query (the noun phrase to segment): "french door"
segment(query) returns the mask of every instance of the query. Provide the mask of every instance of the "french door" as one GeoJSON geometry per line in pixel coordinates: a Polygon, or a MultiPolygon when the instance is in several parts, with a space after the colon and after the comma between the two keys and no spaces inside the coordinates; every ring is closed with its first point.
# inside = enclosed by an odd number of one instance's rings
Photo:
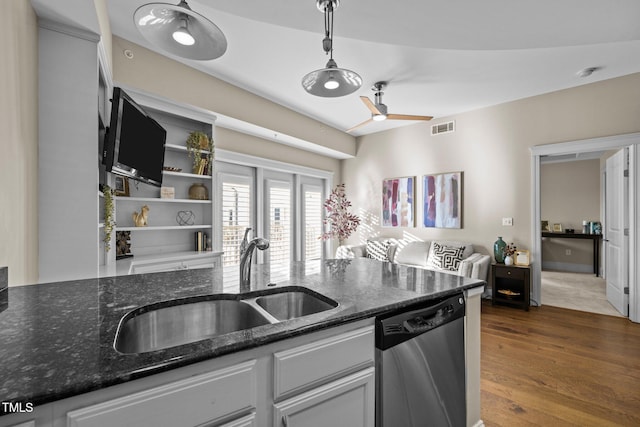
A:
{"type": "Polygon", "coordinates": [[[269,250],[254,253],[254,262],[270,264],[271,281],[277,281],[280,275],[288,275],[290,265],[292,261],[321,259],[325,252],[325,243],[320,239],[323,229],[323,201],[328,183],[326,179],[253,166],[249,166],[217,161],[216,166],[216,230],[215,235],[217,245],[223,252],[223,264],[225,271],[225,279],[238,270],[240,256],[239,247],[247,227],[252,228],[248,238],[263,237],[270,241],[269,250]]]}
{"type": "Polygon", "coordinates": [[[605,189],[605,245],[606,299],[624,316],[628,316],[628,293],[624,291],[628,284],[628,238],[624,231],[628,223],[628,210],[627,203],[628,181],[625,177],[626,156],[625,150],[623,148],[606,160],[605,189]]]}

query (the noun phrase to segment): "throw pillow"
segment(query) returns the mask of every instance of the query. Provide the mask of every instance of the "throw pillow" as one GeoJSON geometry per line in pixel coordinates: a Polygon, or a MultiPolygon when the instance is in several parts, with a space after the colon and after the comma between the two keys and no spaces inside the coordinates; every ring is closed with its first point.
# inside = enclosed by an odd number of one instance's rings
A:
{"type": "Polygon", "coordinates": [[[430,252],[427,263],[427,268],[438,270],[442,270],[457,271],[459,267],[465,247],[455,247],[443,245],[436,242],[433,242],[430,249],[430,252]]]}
{"type": "Polygon", "coordinates": [[[380,261],[389,261],[388,254],[390,243],[388,240],[382,241],[377,241],[367,240],[366,245],[367,257],[373,259],[380,261]]]}

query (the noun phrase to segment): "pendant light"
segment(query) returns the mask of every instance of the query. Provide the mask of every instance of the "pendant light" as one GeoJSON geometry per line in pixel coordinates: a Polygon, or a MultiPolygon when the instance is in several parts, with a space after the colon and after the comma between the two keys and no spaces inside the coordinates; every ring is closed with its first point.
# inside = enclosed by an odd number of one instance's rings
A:
{"type": "Polygon", "coordinates": [[[227,40],[219,27],[202,15],[193,11],[185,0],[181,0],[178,6],[166,3],[150,3],[139,7],[134,14],[134,23],[142,35],[152,44],[174,55],[195,60],[210,60],[218,58],[226,52],[227,46],[227,40]]]}
{"type": "Polygon", "coordinates": [[[339,0],[317,0],[317,6],[320,11],[324,13],[325,37],[323,40],[323,51],[331,56],[325,68],[313,71],[304,76],[302,80],[302,85],[307,92],[313,95],[324,97],[338,97],[350,94],[361,88],[362,78],[355,72],[347,69],[339,68],[332,56],[333,48],[333,13],[339,4],[339,0]]]}

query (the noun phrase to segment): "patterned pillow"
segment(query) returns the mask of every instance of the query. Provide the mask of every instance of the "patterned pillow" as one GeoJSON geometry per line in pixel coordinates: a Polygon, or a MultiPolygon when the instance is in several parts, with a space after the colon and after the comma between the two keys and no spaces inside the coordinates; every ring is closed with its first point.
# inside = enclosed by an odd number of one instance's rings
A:
{"type": "Polygon", "coordinates": [[[367,240],[366,247],[367,257],[373,259],[380,261],[389,261],[388,254],[390,243],[391,242],[387,240],[383,241],[379,241],[367,240]]]}
{"type": "Polygon", "coordinates": [[[465,247],[455,247],[442,245],[436,242],[433,242],[430,249],[430,252],[427,263],[427,268],[437,270],[442,270],[457,271],[459,267],[465,247]]]}

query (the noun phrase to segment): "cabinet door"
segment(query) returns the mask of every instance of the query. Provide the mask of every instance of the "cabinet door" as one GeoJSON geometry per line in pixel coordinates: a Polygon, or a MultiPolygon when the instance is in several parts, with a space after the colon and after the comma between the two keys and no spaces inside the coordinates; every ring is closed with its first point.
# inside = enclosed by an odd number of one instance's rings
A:
{"type": "Polygon", "coordinates": [[[253,413],[251,414],[220,425],[220,427],[257,427],[256,415],[257,414],[253,413]]]}
{"type": "MultiPolygon", "coordinates": [[[[73,411],[67,413],[67,426],[72,427],[109,427],[113,426],[160,427],[212,425],[221,421],[255,411],[256,403],[256,361],[251,361],[203,374],[73,411]]],[[[235,426],[251,426],[247,420],[241,418],[228,425],[235,426]]]]}
{"type": "Polygon", "coordinates": [[[274,427],[373,427],[375,423],[375,369],[371,367],[294,397],[274,405],[274,427]]]}

